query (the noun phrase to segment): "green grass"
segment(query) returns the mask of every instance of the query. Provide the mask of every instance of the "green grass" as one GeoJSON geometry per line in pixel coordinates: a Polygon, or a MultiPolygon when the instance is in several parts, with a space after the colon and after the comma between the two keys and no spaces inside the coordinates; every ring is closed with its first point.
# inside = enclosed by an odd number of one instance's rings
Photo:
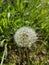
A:
{"type": "Polygon", "coordinates": [[[21,65],[19,64],[23,63],[23,65],[49,65],[49,3],[48,5],[49,0],[42,0],[44,1],[40,0],[8,0],[4,1],[6,0],[1,0],[0,3],[0,63],[2,58],[2,57],[4,53],[3,53],[5,49],[5,45],[7,44],[7,49],[6,54],[7,52],[7,57],[5,57],[3,65],[18,65],[16,64],[21,65]],[[20,50],[18,46],[13,43],[15,43],[13,37],[14,34],[16,30],[20,28],[20,27],[24,26],[27,26],[32,28],[35,29],[36,32],[38,37],[38,41],[34,44],[32,46],[30,50],[29,48],[27,52],[26,49],[27,48],[20,48],[20,50]],[[10,13],[10,17],[8,20],[8,13],[10,13]]]}

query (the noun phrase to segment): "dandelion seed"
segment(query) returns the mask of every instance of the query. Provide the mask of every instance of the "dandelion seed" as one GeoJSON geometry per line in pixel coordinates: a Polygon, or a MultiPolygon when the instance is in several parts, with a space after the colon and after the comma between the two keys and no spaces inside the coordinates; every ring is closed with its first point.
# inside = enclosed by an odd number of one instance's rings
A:
{"type": "Polygon", "coordinates": [[[14,39],[18,46],[25,47],[31,47],[32,43],[36,42],[37,38],[37,36],[34,30],[30,28],[23,26],[25,27],[22,27],[15,32],[14,39]]]}

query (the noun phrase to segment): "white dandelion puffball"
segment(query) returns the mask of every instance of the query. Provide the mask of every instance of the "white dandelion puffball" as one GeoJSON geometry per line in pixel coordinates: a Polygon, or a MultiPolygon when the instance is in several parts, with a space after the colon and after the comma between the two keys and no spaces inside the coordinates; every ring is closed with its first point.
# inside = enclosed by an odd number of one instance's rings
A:
{"type": "Polygon", "coordinates": [[[31,47],[32,43],[36,42],[37,38],[37,36],[34,30],[30,28],[24,26],[22,27],[15,32],[14,39],[18,46],[25,47],[31,47]]]}

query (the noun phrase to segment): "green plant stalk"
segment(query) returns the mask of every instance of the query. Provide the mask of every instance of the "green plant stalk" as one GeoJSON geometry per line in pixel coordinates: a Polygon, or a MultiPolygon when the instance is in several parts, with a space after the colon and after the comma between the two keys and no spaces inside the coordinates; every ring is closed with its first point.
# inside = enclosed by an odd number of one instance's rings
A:
{"type": "Polygon", "coordinates": [[[0,65],[3,65],[4,59],[6,55],[7,57],[7,44],[5,44],[5,50],[4,50],[2,58],[1,63],[0,65]]]}

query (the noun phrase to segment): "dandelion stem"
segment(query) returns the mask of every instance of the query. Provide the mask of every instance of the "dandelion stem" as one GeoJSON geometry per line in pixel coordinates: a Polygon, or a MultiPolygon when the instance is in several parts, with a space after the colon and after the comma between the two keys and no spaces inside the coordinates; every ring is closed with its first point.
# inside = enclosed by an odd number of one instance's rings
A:
{"type": "Polygon", "coordinates": [[[19,54],[20,60],[19,65],[21,64],[21,48],[19,48],[19,54]]]}
{"type": "Polygon", "coordinates": [[[29,61],[29,57],[28,50],[26,47],[26,52],[27,60],[28,64],[26,65],[30,65],[29,61]]]}

